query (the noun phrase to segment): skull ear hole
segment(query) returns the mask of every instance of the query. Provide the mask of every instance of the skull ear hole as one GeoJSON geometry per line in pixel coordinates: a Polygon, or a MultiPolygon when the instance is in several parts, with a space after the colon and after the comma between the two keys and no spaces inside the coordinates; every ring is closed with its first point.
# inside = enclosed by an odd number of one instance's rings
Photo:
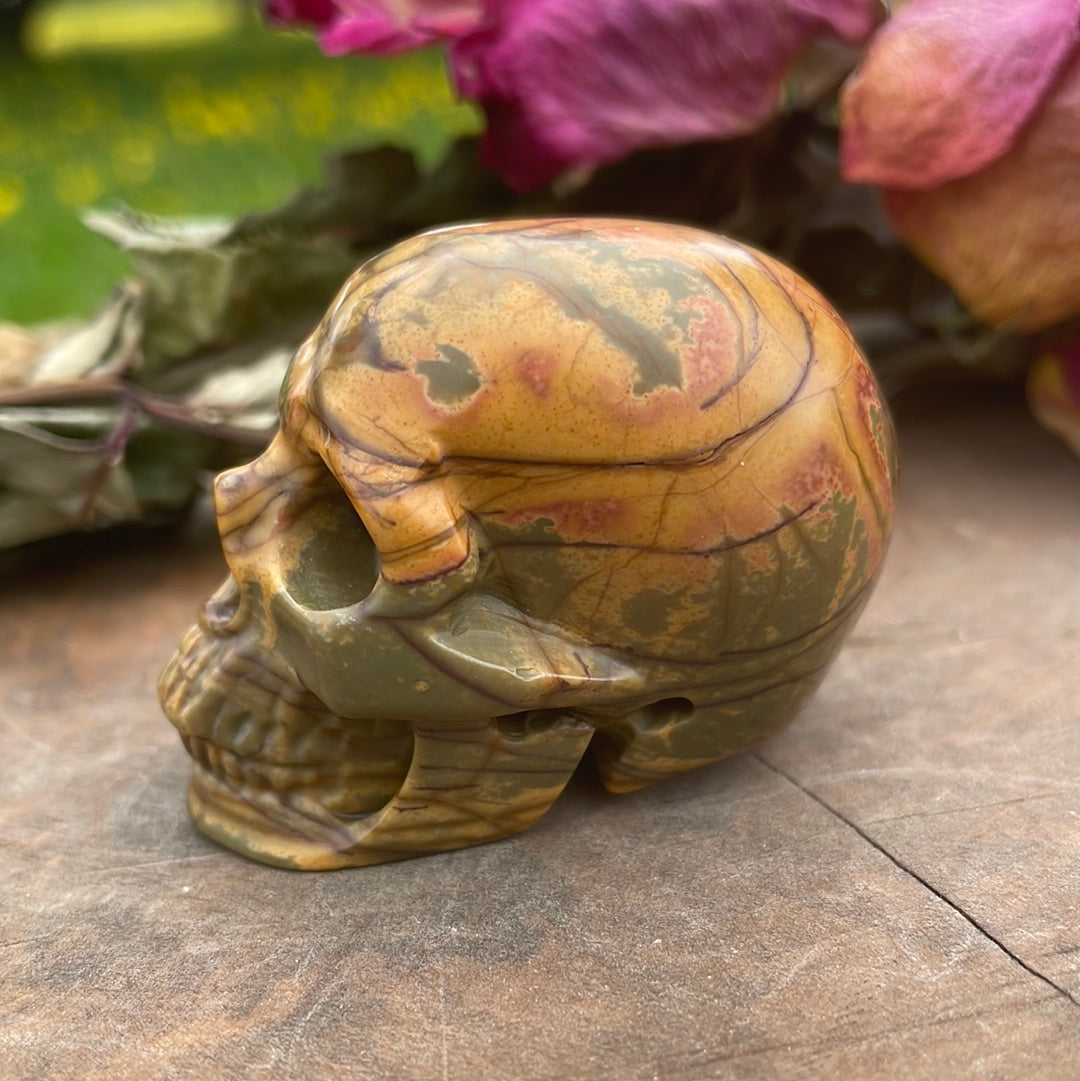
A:
{"type": "Polygon", "coordinates": [[[694,715],[696,707],[690,700],[684,697],[673,697],[658,701],[638,711],[638,725],[642,731],[656,731],[689,719],[694,715]]]}
{"type": "Polygon", "coordinates": [[[369,595],[379,576],[378,551],[348,498],[332,476],[328,475],[325,484],[307,504],[292,525],[296,556],[295,563],[286,574],[287,589],[293,600],[307,609],[318,611],[336,610],[357,604],[369,595]]]}
{"type": "Polygon", "coordinates": [[[501,738],[510,741],[519,741],[544,732],[557,725],[562,717],[557,711],[533,710],[496,717],[494,723],[501,738]]]}
{"type": "Polygon", "coordinates": [[[494,718],[494,723],[500,737],[506,741],[515,742],[545,734],[566,725],[569,715],[566,711],[547,709],[538,709],[503,715],[494,718]]]}

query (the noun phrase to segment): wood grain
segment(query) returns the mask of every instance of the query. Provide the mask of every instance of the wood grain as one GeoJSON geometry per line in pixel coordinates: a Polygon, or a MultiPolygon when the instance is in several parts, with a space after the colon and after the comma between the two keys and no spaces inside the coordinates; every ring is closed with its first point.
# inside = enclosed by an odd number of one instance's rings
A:
{"type": "Polygon", "coordinates": [[[883,1078],[1074,1079],[1080,1051],[1080,573],[1080,464],[1035,428],[1012,400],[967,396],[900,403],[903,472],[897,535],[882,584],[848,647],[802,717],[763,751],[623,797],[606,796],[594,775],[581,775],[538,827],[511,841],[405,863],[307,877],[250,863],[198,836],[183,809],[188,760],[156,704],[155,677],[223,568],[205,516],[180,536],[94,538],[30,551],[5,564],[0,620],[0,1076],[23,1079],[186,1078],[505,1079],[883,1078]]]}

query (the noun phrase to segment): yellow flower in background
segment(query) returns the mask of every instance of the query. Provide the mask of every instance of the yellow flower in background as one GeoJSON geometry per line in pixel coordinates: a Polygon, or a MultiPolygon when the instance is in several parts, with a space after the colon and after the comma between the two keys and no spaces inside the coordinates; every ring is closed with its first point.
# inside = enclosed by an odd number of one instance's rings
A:
{"type": "Polygon", "coordinates": [[[140,132],[135,132],[123,135],[114,142],[110,158],[114,174],[121,183],[130,186],[139,186],[146,183],[153,175],[159,154],[159,142],[152,128],[147,127],[140,132]]]}
{"type": "Polygon", "coordinates": [[[402,119],[402,103],[399,95],[395,95],[392,89],[384,84],[381,84],[362,97],[352,102],[351,112],[356,124],[380,132],[393,127],[396,120],[399,124],[402,119]]]}
{"type": "Polygon", "coordinates": [[[329,65],[310,41],[270,32],[237,0],[42,0],[27,15],[26,55],[0,61],[0,100],[13,107],[0,110],[0,319],[36,322],[93,310],[114,280],[128,272],[123,257],[104,251],[100,239],[78,225],[77,213],[88,206],[123,202],[156,215],[237,214],[282,203],[301,185],[316,182],[324,156],[346,147],[391,138],[434,165],[450,132],[469,126],[470,114],[457,115],[442,61],[432,53],[387,64],[345,60],[329,65]],[[372,89],[383,98],[377,127],[356,122],[352,110],[372,89]],[[27,261],[22,250],[28,238],[38,238],[51,256],[27,261]],[[226,8],[230,18],[217,23],[203,13],[226,8]],[[385,90],[401,74],[409,93],[385,90]]]}
{"type": "Polygon", "coordinates": [[[233,140],[254,136],[258,129],[254,108],[244,93],[234,89],[211,89],[203,87],[193,76],[183,72],[169,79],[165,88],[165,109],[171,133],[177,140],[190,143],[208,140],[233,140]]]}
{"type": "Polygon", "coordinates": [[[205,97],[203,111],[201,115],[202,131],[207,138],[233,140],[255,136],[257,129],[253,109],[250,103],[240,92],[230,90],[212,92],[205,97]]]}
{"type": "Polygon", "coordinates": [[[64,204],[73,208],[81,208],[90,204],[100,197],[106,189],[104,179],[100,171],[89,162],[77,161],[62,164],[58,167],[54,187],[57,198],[64,204]]]}
{"type": "Polygon", "coordinates": [[[25,193],[25,182],[19,176],[0,176],[0,221],[7,219],[17,212],[23,204],[25,193]]]}
{"type": "Polygon", "coordinates": [[[58,123],[64,134],[81,135],[92,132],[110,118],[97,100],[88,93],[85,86],[75,85],[69,93],[64,94],[62,101],[63,107],[57,118],[58,123]]]}
{"type": "Polygon", "coordinates": [[[320,73],[314,73],[306,76],[300,84],[299,90],[290,98],[289,105],[295,127],[305,135],[321,136],[329,132],[338,115],[338,108],[334,93],[326,84],[320,73]]]}
{"type": "Polygon", "coordinates": [[[194,77],[186,73],[179,73],[169,77],[164,86],[164,108],[170,132],[177,139],[184,142],[198,141],[198,119],[201,114],[202,104],[201,86],[194,77]]]}
{"type": "Polygon", "coordinates": [[[351,111],[354,121],[358,124],[381,132],[395,129],[406,123],[439,96],[440,85],[429,71],[418,71],[415,67],[402,65],[396,72],[393,79],[383,79],[372,85],[368,93],[351,101],[351,111]]]}

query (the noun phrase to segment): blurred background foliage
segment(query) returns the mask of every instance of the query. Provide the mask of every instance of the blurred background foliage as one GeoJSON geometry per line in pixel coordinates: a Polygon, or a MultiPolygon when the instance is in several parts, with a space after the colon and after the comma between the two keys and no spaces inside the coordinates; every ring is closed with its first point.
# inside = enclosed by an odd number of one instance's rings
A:
{"type": "Polygon", "coordinates": [[[456,136],[479,130],[480,120],[471,107],[455,101],[438,51],[412,53],[396,59],[345,58],[328,65],[311,37],[269,31],[251,6],[239,0],[37,0],[6,5],[0,0],[0,318],[25,324],[91,314],[129,269],[127,256],[80,224],[80,210],[125,203],[150,214],[228,216],[274,207],[320,176],[323,159],[339,150],[389,142],[414,152],[422,169],[433,167],[456,136]]]}
{"type": "MultiPolygon", "coordinates": [[[[208,474],[251,456],[275,430],[277,390],[291,353],[315,323],[348,273],[366,256],[426,227],[485,217],[599,214],[659,218],[697,224],[772,252],[821,287],[847,320],[890,397],[918,384],[967,377],[1026,386],[1035,415],[1079,450],[1080,338],[1051,339],[981,322],[896,234],[873,184],[846,182],[840,169],[838,96],[861,53],[837,41],[816,41],[777,73],[780,106],[745,129],[668,145],[666,128],[595,167],[568,167],[551,181],[516,191],[482,161],[493,140],[516,166],[552,131],[506,131],[515,115],[485,101],[486,115],[456,100],[442,50],[412,51],[393,57],[326,57],[310,36],[266,28],[255,0],[0,0],[0,549],[123,522],[172,521],[192,504],[208,474]]],[[[655,95],[667,84],[650,51],[623,50],[619,35],[609,65],[629,64],[655,95]]],[[[506,57],[509,74],[535,76],[543,58],[529,34],[506,57]]],[[[673,5],[697,12],[696,0],[624,2],[663,21],[673,5]]],[[[571,99],[568,107],[591,119],[613,101],[603,77],[599,101],[571,99]]],[[[750,28],[768,38],[772,18],[728,0],[750,28]]],[[[548,7],[508,8],[523,18],[545,8],[561,34],[561,2],[548,7]]],[[[623,7],[615,1],[588,11],[616,19],[623,7]]],[[[794,12],[803,0],[782,0],[794,12]]]]}

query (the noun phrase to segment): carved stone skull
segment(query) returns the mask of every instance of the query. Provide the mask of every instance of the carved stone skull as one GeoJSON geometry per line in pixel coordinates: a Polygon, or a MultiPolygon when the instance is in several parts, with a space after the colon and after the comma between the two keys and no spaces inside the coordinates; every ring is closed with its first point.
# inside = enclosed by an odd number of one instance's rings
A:
{"type": "Polygon", "coordinates": [[[620,793],[749,748],[785,725],[819,682],[867,597],[883,560],[893,514],[894,447],[890,422],[871,373],[839,317],[810,286],[781,264],[726,239],[688,228],[617,220],[535,220],[454,227],[405,241],[357,270],[295,358],[283,388],[280,431],[263,456],[216,479],[220,536],[231,573],[162,675],[161,701],[195,762],[188,805],[209,836],[260,861],[309,870],[369,864],[490,841],[527,828],[553,803],[590,744],[606,787],[620,793]]]}

